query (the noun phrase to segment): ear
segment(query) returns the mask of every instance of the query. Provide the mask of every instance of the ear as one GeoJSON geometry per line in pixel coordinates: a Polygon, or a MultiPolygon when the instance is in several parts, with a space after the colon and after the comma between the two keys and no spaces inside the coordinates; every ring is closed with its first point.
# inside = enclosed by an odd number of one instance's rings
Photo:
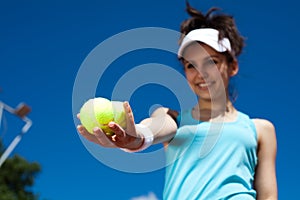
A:
{"type": "Polygon", "coordinates": [[[229,69],[229,76],[232,77],[234,76],[238,73],[239,69],[238,62],[235,58],[234,60],[231,64],[230,62],[229,69]]]}

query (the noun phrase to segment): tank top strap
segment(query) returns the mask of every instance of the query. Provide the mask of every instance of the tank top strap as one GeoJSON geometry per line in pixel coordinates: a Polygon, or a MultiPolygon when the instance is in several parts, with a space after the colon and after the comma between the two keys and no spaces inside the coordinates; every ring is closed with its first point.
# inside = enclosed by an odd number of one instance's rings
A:
{"type": "Polygon", "coordinates": [[[242,112],[238,111],[238,119],[236,120],[241,121],[243,121],[248,124],[250,129],[253,131],[255,139],[257,140],[257,133],[255,125],[253,121],[254,120],[250,118],[249,115],[246,114],[242,112]]]}

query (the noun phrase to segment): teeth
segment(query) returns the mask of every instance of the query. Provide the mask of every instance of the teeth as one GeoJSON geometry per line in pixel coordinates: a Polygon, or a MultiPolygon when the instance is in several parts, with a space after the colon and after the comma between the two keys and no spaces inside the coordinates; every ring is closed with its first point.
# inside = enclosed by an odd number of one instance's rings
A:
{"type": "Polygon", "coordinates": [[[201,87],[205,87],[209,86],[209,83],[202,83],[198,85],[201,87]]]}

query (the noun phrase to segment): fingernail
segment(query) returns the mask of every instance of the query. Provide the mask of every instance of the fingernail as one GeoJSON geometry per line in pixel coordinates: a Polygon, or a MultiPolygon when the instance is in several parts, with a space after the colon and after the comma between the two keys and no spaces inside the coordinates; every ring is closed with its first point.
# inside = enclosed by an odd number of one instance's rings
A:
{"type": "Polygon", "coordinates": [[[112,122],[109,122],[108,126],[111,128],[114,128],[115,126],[116,125],[112,122]]]}
{"type": "Polygon", "coordinates": [[[99,127],[94,127],[93,130],[93,132],[95,132],[99,131],[99,127]]]}

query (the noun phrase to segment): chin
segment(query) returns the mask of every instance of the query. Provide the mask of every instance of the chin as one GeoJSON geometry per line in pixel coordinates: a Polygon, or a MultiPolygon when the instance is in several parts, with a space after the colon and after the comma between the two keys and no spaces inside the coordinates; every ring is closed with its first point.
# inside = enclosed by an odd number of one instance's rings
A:
{"type": "MultiPolygon", "coordinates": [[[[222,100],[223,99],[223,95],[222,94],[210,93],[209,92],[205,94],[202,92],[201,93],[197,93],[197,95],[199,98],[200,99],[208,101],[218,100],[222,100]]],[[[224,99],[226,99],[226,96],[224,96],[224,99]]]]}

